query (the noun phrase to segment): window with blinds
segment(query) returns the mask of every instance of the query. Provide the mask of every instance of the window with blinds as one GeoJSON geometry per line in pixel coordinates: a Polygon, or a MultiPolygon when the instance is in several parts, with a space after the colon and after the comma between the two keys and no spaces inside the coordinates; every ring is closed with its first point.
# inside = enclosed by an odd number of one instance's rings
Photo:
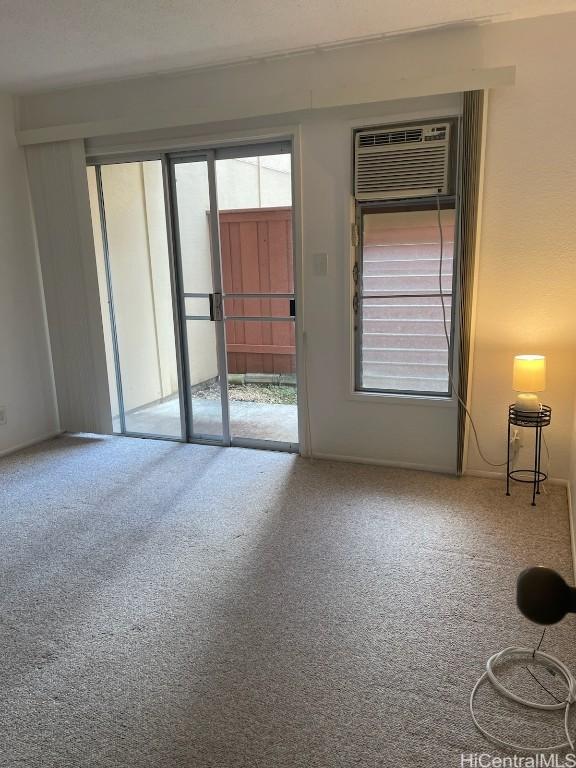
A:
{"type": "Polygon", "coordinates": [[[455,227],[456,217],[453,203],[444,199],[438,211],[436,200],[415,204],[383,206],[374,209],[359,207],[360,240],[356,276],[356,389],[363,391],[441,396],[450,394],[449,364],[450,360],[448,339],[451,339],[455,227]],[[441,249],[440,225],[442,229],[442,260],[441,249]]]}
{"type": "Polygon", "coordinates": [[[456,117],[436,121],[391,125],[358,130],[354,136],[354,195],[356,202],[356,260],[354,269],[355,391],[437,397],[452,396],[454,348],[452,341],[456,304],[455,295],[458,258],[455,252],[457,213],[457,154],[459,143],[459,122],[456,117]]]}

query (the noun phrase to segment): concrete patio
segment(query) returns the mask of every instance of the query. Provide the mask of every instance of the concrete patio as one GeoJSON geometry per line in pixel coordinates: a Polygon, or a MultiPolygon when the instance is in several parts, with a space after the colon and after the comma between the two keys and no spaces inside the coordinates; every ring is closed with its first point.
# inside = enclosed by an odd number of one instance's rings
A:
{"type": "MultiPolygon", "coordinates": [[[[232,437],[257,439],[293,443],[298,443],[297,405],[290,404],[260,403],[230,400],[230,423],[232,437]]],[[[130,432],[175,437],[180,437],[181,433],[179,400],[174,398],[166,401],[145,406],[139,409],[126,413],[126,430],[130,432]]],[[[205,436],[222,436],[221,404],[219,400],[199,398],[192,398],[192,413],[194,434],[205,436]]],[[[114,431],[121,432],[119,418],[114,418],[114,431]]]]}

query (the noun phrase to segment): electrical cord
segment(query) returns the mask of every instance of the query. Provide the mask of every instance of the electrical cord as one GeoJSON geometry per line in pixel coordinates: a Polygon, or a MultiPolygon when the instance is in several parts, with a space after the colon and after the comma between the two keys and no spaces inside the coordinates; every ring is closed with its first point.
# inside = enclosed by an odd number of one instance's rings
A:
{"type": "Polygon", "coordinates": [[[551,458],[549,447],[544,434],[542,434],[542,438],[544,443],[547,458],[546,465],[546,479],[541,482],[540,485],[545,494],[548,494],[548,489],[547,491],[546,483],[550,476],[551,458]]]}
{"type": "Polygon", "coordinates": [[[484,736],[495,744],[506,749],[528,752],[539,752],[559,751],[569,747],[574,753],[574,742],[570,735],[569,728],[570,707],[576,700],[576,680],[568,667],[554,656],[543,651],[539,650],[544,636],[544,632],[537,647],[533,649],[511,646],[491,656],[486,663],[486,669],[474,686],[470,695],[469,704],[470,713],[475,726],[484,736]],[[555,711],[564,710],[564,729],[566,737],[566,742],[546,747],[521,745],[501,739],[488,731],[478,722],[474,710],[474,702],[477,691],[485,680],[489,680],[497,692],[506,698],[532,709],[548,711],[555,711]],[[498,663],[512,659],[522,659],[540,663],[552,673],[561,677],[566,686],[566,695],[564,700],[560,700],[545,687],[532,672],[528,669],[536,681],[555,701],[549,704],[531,701],[516,694],[506,687],[497,676],[494,669],[498,663]]]}
{"type": "MultiPolygon", "coordinates": [[[[526,664],[525,668],[532,677],[557,703],[561,701],[546,687],[532,671],[526,664]]],[[[542,635],[538,644],[534,650],[532,655],[532,659],[535,660],[535,654],[540,648],[544,639],[546,632],[546,626],[542,633],[542,635]]]]}
{"type": "MultiPolygon", "coordinates": [[[[444,249],[444,242],[441,218],[440,197],[436,194],[437,210],[437,219],[440,241],[440,252],[438,277],[439,287],[439,293],[441,301],[444,333],[446,340],[448,352],[449,354],[451,345],[447,322],[445,301],[442,282],[443,257],[444,249]]],[[[450,366],[448,366],[448,376],[454,392],[460,404],[464,410],[470,422],[473,432],[478,452],[483,461],[487,464],[494,467],[500,467],[505,466],[508,462],[495,463],[487,459],[481,447],[477,429],[471,414],[466,404],[459,394],[453,378],[450,366]]]]}

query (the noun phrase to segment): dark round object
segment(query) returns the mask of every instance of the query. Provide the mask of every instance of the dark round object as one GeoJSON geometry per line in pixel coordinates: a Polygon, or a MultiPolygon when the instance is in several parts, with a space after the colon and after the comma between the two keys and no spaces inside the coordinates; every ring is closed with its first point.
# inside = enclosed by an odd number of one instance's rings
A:
{"type": "Polygon", "coordinates": [[[570,611],[574,610],[573,591],[558,573],[551,569],[539,566],[526,569],[519,575],[517,582],[517,604],[522,614],[535,623],[545,625],[557,623],[570,611]]]}

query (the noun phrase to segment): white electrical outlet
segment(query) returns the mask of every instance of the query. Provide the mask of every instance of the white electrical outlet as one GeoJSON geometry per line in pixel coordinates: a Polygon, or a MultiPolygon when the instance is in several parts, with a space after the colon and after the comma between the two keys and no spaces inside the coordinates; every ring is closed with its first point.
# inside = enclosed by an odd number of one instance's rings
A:
{"type": "Polygon", "coordinates": [[[522,428],[514,428],[511,433],[510,438],[510,444],[519,448],[524,446],[524,434],[522,428]]]}
{"type": "Polygon", "coordinates": [[[7,416],[6,407],[4,406],[0,406],[0,426],[8,424],[7,423],[7,416]]]}
{"type": "Polygon", "coordinates": [[[519,455],[521,447],[523,446],[523,432],[521,428],[515,428],[511,431],[510,438],[510,460],[512,465],[515,465],[519,455]]]}

